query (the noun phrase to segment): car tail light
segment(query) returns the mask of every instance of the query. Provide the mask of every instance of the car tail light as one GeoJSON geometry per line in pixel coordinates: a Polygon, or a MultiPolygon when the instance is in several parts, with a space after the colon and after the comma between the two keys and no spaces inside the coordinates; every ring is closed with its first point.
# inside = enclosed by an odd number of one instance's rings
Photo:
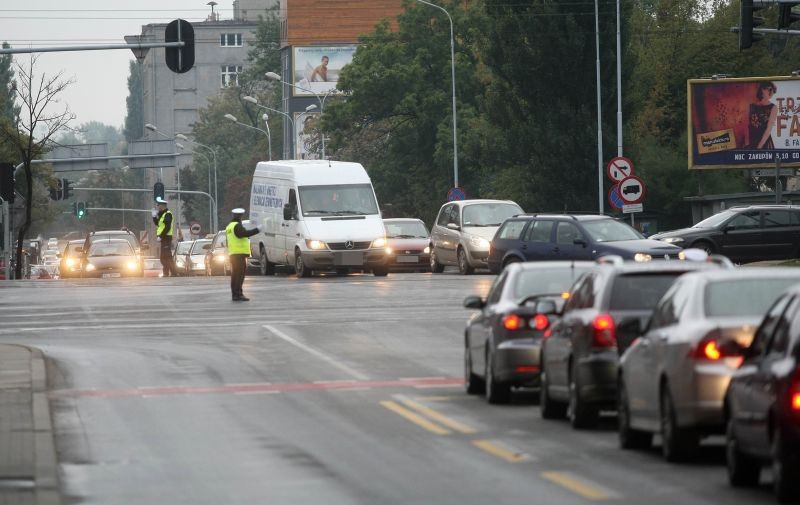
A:
{"type": "Polygon", "coordinates": [[[797,368],[795,372],[790,391],[790,409],[795,412],[800,412],[800,368],[797,368]]]}
{"type": "Polygon", "coordinates": [[[605,348],[616,347],[617,343],[615,323],[613,317],[609,314],[598,314],[593,320],[592,346],[594,347],[605,348]]]}
{"type": "Polygon", "coordinates": [[[546,315],[542,314],[537,314],[530,320],[530,326],[536,330],[541,331],[547,329],[549,325],[549,319],[546,315]]]}
{"type": "Polygon", "coordinates": [[[516,314],[509,314],[503,318],[503,325],[505,329],[512,331],[520,329],[524,326],[524,321],[521,317],[516,314]]]}
{"type": "Polygon", "coordinates": [[[537,373],[541,370],[538,366],[528,365],[521,365],[516,367],[515,371],[519,373],[537,373]]]}
{"type": "Polygon", "coordinates": [[[741,348],[736,341],[726,336],[719,330],[714,330],[705,336],[698,344],[692,353],[695,359],[714,362],[718,362],[730,358],[736,358],[733,364],[738,367],[743,359],[741,348]]]}

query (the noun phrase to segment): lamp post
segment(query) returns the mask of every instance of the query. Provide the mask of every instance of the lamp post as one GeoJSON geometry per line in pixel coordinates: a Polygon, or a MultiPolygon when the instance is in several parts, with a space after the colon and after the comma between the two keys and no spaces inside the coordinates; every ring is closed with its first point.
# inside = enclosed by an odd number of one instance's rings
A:
{"type": "MultiPolygon", "coordinates": [[[[192,156],[199,155],[205,159],[207,164],[208,176],[208,183],[209,187],[208,191],[211,195],[211,187],[210,177],[211,163],[209,158],[205,155],[200,152],[193,151],[190,153],[184,153],[188,155],[191,154],[192,156]]],[[[213,207],[211,199],[209,202],[209,230],[217,231],[213,227],[213,207]]],[[[185,150],[185,146],[183,144],[176,142],[176,147],[182,150],[185,150]]]]}
{"type": "MultiPolygon", "coordinates": [[[[313,94],[318,100],[320,107],[320,114],[324,114],[325,101],[334,90],[329,91],[323,95],[321,95],[311,90],[289,82],[283,81],[277,73],[273,72],[266,72],[265,75],[268,79],[274,80],[297,89],[313,94]]],[[[325,160],[325,142],[324,133],[321,132],[321,158],[325,160]]]]}
{"type": "MultiPolygon", "coordinates": [[[[309,104],[305,109],[305,111],[298,116],[298,119],[301,125],[303,125],[302,120],[303,117],[307,115],[312,111],[317,109],[317,105],[315,104],[309,104]]],[[[299,146],[295,145],[295,157],[296,159],[297,150],[299,146]]]]}
{"type": "Polygon", "coordinates": [[[455,75],[454,42],[454,34],[452,18],[447,10],[442,7],[424,0],[415,0],[421,3],[440,10],[445,13],[448,18],[450,25],[450,41],[451,63],[452,98],[453,132],[453,147],[454,187],[459,187],[458,176],[458,159],[457,136],[456,82],[455,75]]]}
{"type": "MultiPolygon", "coordinates": [[[[180,167],[176,166],[178,195],[178,204],[176,209],[177,213],[177,229],[180,237],[182,235],[181,226],[181,217],[182,211],[181,196],[180,167]]],[[[174,141],[173,137],[161,131],[153,124],[148,123],[145,124],[145,128],[157,134],[174,141]]]]}
{"type": "MultiPolygon", "coordinates": [[[[217,174],[217,163],[216,150],[209,146],[188,138],[188,137],[180,133],[175,135],[175,138],[189,142],[193,142],[192,143],[209,150],[212,153],[214,165],[214,197],[215,205],[218,205],[217,174]]],[[[213,230],[217,232],[218,226],[218,217],[215,210],[213,222],[214,226],[213,230]]],[[[211,193],[210,188],[209,189],[209,193],[211,193]]]]}
{"type": "MultiPolygon", "coordinates": [[[[262,105],[258,102],[257,98],[250,96],[241,97],[243,100],[253,104],[260,108],[283,115],[285,117],[290,121],[292,134],[293,135],[296,133],[294,120],[290,115],[277,109],[262,105]]],[[[286,146],[288,144],[284,144],[284,157],[288,152],[286,146]]],[[[294,159],[294,156],[291,157],[294,159]]]]}
{"type": "Polygon", "coordinates": [[[268,155],[269,161],[272,161],[271,150],[271,136],[269,132],[256,127],[239,122],[237,118],[231,114],[225,114],[224,117],[234,123],[243,127],[259,131],[267,136],[268,140],[269,151],[268,155]]]}

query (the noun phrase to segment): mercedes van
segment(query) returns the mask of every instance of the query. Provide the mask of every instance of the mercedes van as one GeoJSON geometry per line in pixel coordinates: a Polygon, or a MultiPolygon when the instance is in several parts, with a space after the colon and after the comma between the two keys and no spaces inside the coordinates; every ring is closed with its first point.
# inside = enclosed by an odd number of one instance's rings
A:
{"type": "Polygon", "coordinates": [[[264,275],[274,275],[276,265],[287,265],[293,267],[298,277],[309,277],[315,271],[334,271],[342,275],[355,271],[370,271],[377,276],[386,276],[388,271],[385,231],[373,187],[365,169],[358,163],[322,160],[286,160],[257,163],[251,188],[250,207],[250,220],[261,231],[250,238],[252,256],[264,275]]]}

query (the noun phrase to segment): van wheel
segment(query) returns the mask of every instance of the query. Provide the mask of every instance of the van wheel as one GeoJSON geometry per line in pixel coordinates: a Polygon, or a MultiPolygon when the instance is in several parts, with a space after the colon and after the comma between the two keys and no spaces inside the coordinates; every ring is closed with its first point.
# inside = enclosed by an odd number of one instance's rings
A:
{"type": "Polygon", "coordinates": [[[271,263],[268,259],[265,249],[262,246],[260,249],[260,260],[259,258],[261,274],[264,276],[271,276],[275,274],[275,264],[271,263]]]}
{"type": "Polygon", "coordinates": [[[432,273],[442,273],[444,270],[444,265],[440,264],[437,259],[434,251],[432,249],[430,257],[430,269],[432,273]]]}
{"type": "Polygon", "coordinates": [[[298,278],[307,278],[311,276],[312,271],[305,266],[301,253],[297,250],[295,253],[295,271],[298,278]]]}
{"type": "Polygon", "coordinates": [[[466,252],[463,248],[459,248],[457,255],[459,272],[463,275],[469,275],[474,272],[474,268],[469,264],[466,252]]]}

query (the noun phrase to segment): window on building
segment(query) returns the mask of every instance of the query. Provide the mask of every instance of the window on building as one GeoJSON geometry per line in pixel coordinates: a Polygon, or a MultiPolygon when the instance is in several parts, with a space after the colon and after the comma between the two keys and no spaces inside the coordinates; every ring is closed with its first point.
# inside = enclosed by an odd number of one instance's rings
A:
{"type": "Polygon", "coordinates": [[[238,76],[243,70],[242,66],[232,65],[225,65],[221,67],[221,87],[238,86],[238,76]]]}
{"type": "Polygon", "coordinates": [[[243,38],[241,33],[226,33],[220,34],[220,46],[227,47],[243,47],[243,38]]]}

